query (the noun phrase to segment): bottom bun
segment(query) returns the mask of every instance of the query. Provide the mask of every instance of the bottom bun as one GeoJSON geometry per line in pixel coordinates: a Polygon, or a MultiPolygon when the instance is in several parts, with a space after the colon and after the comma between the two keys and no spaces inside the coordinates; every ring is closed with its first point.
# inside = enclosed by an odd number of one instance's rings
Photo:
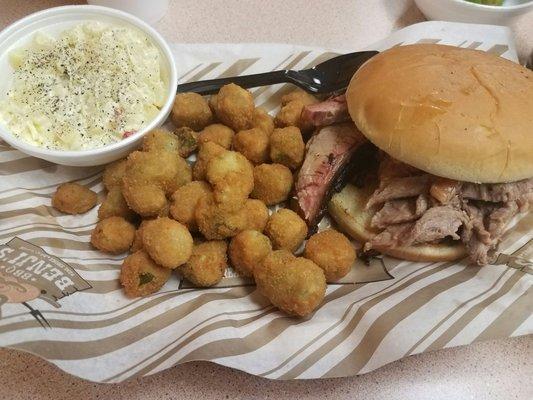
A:
{"type": "MultiPolygon", "coordinates": [[[[365,243],[379,232],[370,227],[370,222],[375,210],[367,210],[365,207],[368,197],[374,192],[374,187],[359,188],[349,183],[342,191],[334,195],[329,203],[328,208],[329,213],[337,225],[339,229],[343,231],[359,242],[365,243]]],[[[455,242],[453,243],[423,244],[403,247],[391,248],[373,248],[381,253],[405,260],[430,262],[453,261],[466,256],[466,250],[464,246],[461,242],[455,242]]]]}

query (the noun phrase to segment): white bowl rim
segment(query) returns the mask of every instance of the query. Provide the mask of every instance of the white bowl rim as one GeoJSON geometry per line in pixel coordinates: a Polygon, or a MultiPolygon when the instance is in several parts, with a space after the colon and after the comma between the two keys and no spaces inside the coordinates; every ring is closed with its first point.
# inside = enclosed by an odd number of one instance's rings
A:
{"type": "Polygon", "coordinates": [[[495,12],[502,11],[506,11],[517,10],[528,7],[533,5],[533,0],[531,0],[521,4],[504,6],[506,5],[498,6],[490,5],[475,3],[465,0],[450,0],[455,3],[465,4],[472,7],[486,10],[490,10],[495,12]]]}
{"type": "MultiPolygon", "coordinates": [[[[125,20],[145,33],[158,45],[164,56],[169,64],[169,97],[154,119],[141,130],[145,133],[155,128],[162,118],[166,118],[173,104],[175,92],[177,85],[177,70],[174,61],[173,55],[167,42],[154,28],[134,15],[118,10],[102,6],[88,5],[69,5],[46,9],[29,15],[18,20],[0,32],[0,41],[18,30],[21,25],[23,26],[29,21],[40,18],[40,17],[72,10],[82,11],[84,10],[103,14],[125,20]]],[[[40,156],[45,156],[60,157],[64,159],[73,159],[83,156],[84,158],[89,156],[106,154],[127,146],[139,138],[139,131],[132,135],[115,143],[94,149],[76,150],[59,150],[47,149],[33,145],[17,138],[7,131],[0,127],[0,138],[12,143],[23,152],[40,156]]]]}

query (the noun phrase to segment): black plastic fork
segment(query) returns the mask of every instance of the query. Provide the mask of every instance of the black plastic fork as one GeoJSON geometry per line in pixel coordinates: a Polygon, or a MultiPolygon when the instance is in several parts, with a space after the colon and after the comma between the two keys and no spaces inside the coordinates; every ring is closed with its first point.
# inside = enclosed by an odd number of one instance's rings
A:
{"type": "Polygon", "coordinates": [[[377,51],[365,51],[341,55],[330,59],[317,65],[313,68],[301,70],[283,70],[240,76],[208,80],[179,84],[177,89],[177,93],[194,92],[204,95],[216,93],[223,86],[229,83],[234,83],[245,88],[249,88],[276,84],[281,83],[291,83],[310,93],[321,94],[339,92],[346,88],[353,75],[365,62],[378,53],[377,51]]]}

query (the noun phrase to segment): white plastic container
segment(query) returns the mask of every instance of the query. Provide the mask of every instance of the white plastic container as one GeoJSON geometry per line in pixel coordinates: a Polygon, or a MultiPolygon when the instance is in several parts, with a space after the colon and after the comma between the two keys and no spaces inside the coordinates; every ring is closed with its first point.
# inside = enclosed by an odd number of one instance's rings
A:
{"type": "Polygon", "coordinates": [[[474,3],[463,0],[415,0],[416,4],[421,11],[428,19],[435,20],[496,25],[509,26],[515,18],[528,12],[533,12],[533,1],[513,0],[506,0],[502,6],[491,6],[474,3]]]}
{"type": "Polygon", "coordinates": [[[109,23],[130,25],[146,34],[159,49],[161,53],[163,63],[161,67],[168,85],[167,99],[158,114],[148,125],[131,136],[120,141],[98,149],[76,151],[62,150],[49,150],[29,144],[16,138],[9,132],[7,127],[0,124],[0,138],[15,148],[27,154],[59,164],[75,166],[91,166],[104,164],[122,158],[138,146],[141,139],[148,131],[163,124],[167,118],[171,110],[177,87],[177,72],[171,51],[165,40],[148,24],[134,16],[119,10],[103,7],[84,5],[86,6],[67,6],[48,9],[28,16],[14,23],[0,33],[0,90],[0,98],[6,95],[7,90],[11,86],[13,70],[8,61],[8,54],[11,49],[26,45],[38,30],[53,36],[78,24],[88,21],[99,21],[109,23]]]}
{"type": "Polygon", "coordinates": [[[138,17],[151,24],[152,24],[160,20],[165,14],[168,8],[169,0],[87,0],[88,4],[109,7],[130,13],[138,17]]]}

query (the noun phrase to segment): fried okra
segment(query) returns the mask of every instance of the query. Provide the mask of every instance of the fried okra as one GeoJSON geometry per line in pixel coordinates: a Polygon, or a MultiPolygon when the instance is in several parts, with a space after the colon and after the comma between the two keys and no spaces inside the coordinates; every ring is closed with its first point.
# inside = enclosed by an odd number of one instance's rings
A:
{"type": "Polygon", "coordinates": [[[292,126],[284,128],[278,128],[274,130],[270,138],[270,158],[273,163],[278,163],[284,165],[292,170],[297,169],[302,164],[305,151],[305,145],[299,128],[292,126]]]}
{"type": "Polygon", "coordinates": [[[281,265],[287,264],[293,260],[297,258],[290,252],[286,250],[274,250],[265,257],[263,261],[255,270],[258,274],[263,267],[268,269],[275,268],[278,264],[281,265]]]}
{"type": "Polygon", "coordinates": [[[231,212],[221,208],[214,200],[211,194],[200,199],[195,210],[195,221],[201,234],[208,240],[220,240],[234,236],[248,227],[248,221],[247,214],[239,210],[235,212],[231,212]]]}
{"type": "Polygon", "coordinates": [[[244,215],[245,221],[245,229],[250,229],[258,231],[263,232],[267,223],[269,216],[268,208],[266,206],[262,201],[255,199],[247,199],[244,204],[241,210],[237,211],[244,215]]]}
{"type": "Polygon", "coordinates": [[[192,169],[185,159],[179,156],[177,156],[173,162],[176,164],[176,173],[173,180],[171,180],[169,186],[167,186],[165,192],[167,196],[171,196],[178,188],[192,181],[192,169]]]}
{"type": "Polygon", "coordinates": [[[172,190],[176,176],[179,172],[179,167],[176,155],[166,152],[155,152],[135,151],[130,153],[127,159],[127,167],[123,179],[123,186],[133,186],[145,184],[148,185],[154,185],[160,187],[165,193],[172,190]]]}
{"type": "Polygon", "coordinates": [[[303,317],[314,311],[323,300],[326,289],[326,280],[322,269],[310,260],[302,257],[296,257],[284,250],[272,252],[266,256],[261,265],[254,269],[254,276],[258,289],[272,304],[288,314],[303,317]]]}
{"type": "Polygon", "coordinates": [[[282,202],[288,199],[291,190],[293,185],[293,176],[289,168],[281,164],[262,164],[254,167],[254,188],[251,194],[251,197],[261,200],[267,205],[274,205],[282,202]]]}
{"type": "Polygon", "coordinates": [[[199,200],[204,197],[209,195],[211,192],[211,187],[205,181],[193,181],[177,189],[172,196],[172,201],[170,207],[170,214],[174,219],[183,224],[191,231],[196,231],[197,229],[194,213],[199,200]]]}
{"type": "Polygon", "coordinates": [[[208,104],[212,112],[215,117],[217,116],[217,109],[218,95],[214,94],[210,96],[208,100],[208,104]]]}
{"type": "Polygon", "coordinates": [[[297,100],[296,101],[292,101],[287,104],[282,106],[275,118],[275,123],[276,127],[284,127],[293,126],[300,127],[300,118],[304,105],[301,101],[297,100]]]}
{"type": "Polygon", "coordinates": [[[328,229],[321,232],[317,233],[310,237],[305,246],[304,256],[316,263],[319,267],[323,269],[325,275],[328,282],[333,282],[347,275],[356,259],[356,254],[355,249],[346,236],[339,232],[332,229],[328,229]]]}
{"type": "Polygon", "coordinates": [[[206,175],[209,182],[213,186],[214,201],[227,211],[236,211],[241,208],[253,189],[253,168],[251,164],[242,154],[232,151],[224,151],[223,153],[213,158],[208,162],[206,175]]]}
{"type": "Polygon", "coordinates": [[[182,276],[195,285],[202,287],[209,287],[215,285],[223,279],[227,265],[227,254],[226,256],[227,245],[225,241],[208,241],[193,246],[191,258],[177,270],[182,274],[182,276]]]}
{"type": "Polygon", "coordinates": [[[167,151],[179,155],[180,144],[178,138],[171,132],[161,128],[157,128],[152,130],[144,136],[142,144],[142,151],[167,151]]]}
{"type": "Polygon", "coordinates": [[[198,133],[188,127],[179,127],[174,132],[179,144],[179,155],[184,158],[188,157],[197,150],[198,146],[198,133]]]}
{"type": "Polygon", "coordinates": [[[282,106],[275,119],[275,124],[279,127],[296,126],[302,129],[306,129],[309,127],[303,125],[300,117],[302,113],[303,108],[308,105],[319,102],[316,98],[310,94],[300,89],[298,89],[282,97],[282,106]]]}
{"type": "Polygon", "coordinates": [[[67,214],[79,214],[87,212],[95,206],[97,201],[97,196],[95,192],[77,183],[64,183],[58,187],[52,198],[52,206],[57,210],[67,214]]]}
{"type": "Polygon", "coordinates": [[[253,112],[251,127],[255,128],[259,128],[263,130],[270,136],[274,129],[274,120],[264,109],[260,108],[255,108],[253,112]]]}
{"type": "Polygon", "coordinates": [[[168,203],[165,197],[172,195],[177,188],[191,181],[192,177],[191,169],[185,160],[176,154],[165,151],[151,151],[147,152],[135,151],[128,156],[127,163],[127,169],[123,178],[123,195],[130,208],[143,217],[148,217],[161,215],[167,212],[168,203]]]}
{"type": "Polygon", "coordinates": [[[198,154],[197,155],[197,159],[193,167],[192,172],[194,180],[201,181],[206,179],[206,175],[207,165],[210,160],[215,157],[223,153],[225,149],[219,145],[213,142],[207,142],[200,145],[198,154]]]}
{"type": "Polygon", "coordinates": [[[122,159],[109,164],[105,168],[103,175],[103,183],[106,189],[110,190],[114,187],[122,187],[122,179],[126,170],[126,165],[127,161],[126,159],[122,159]]]}
{"type": "Polygon", "coordinates": [[[256,267],[261,264],[263,260],[272,250],[272,246],[268,237],[257,231],[253,230],[246,230],[241,232],[231,239],[228,252],[231,263],[236,270],[242,275],[248,277],[253,277],[253,272],[256,267]]]}
{"type": "Polygon", "coordinates": [[[146,219],[148,217],[163,216],[168,213],[168,201],[163,190],[158,185],[144,184],[138,185],[125,185],[122,192],[128,206],[138,214],[146,219]]]}
{"type": "Polygon", "coordinates": [[[135,252],[139,250],[142,250],[144,246],[143,245],[142,237],[143,229],[150,220],[143,220],[135,232],[134,239],[130,248],[130,252],[134,253],[135,252]]]}
{"type": "Polygon", "coordinates": [[[265,230],[266,235],[270,238],[274,249],[284,249],[292,252],[296,251],[303,242],[308,232],[307,226],[303,219],[298,216],[294,211],[287,209],[279,209],[271,215],[267,223],[265,230]]]}
{"type": "Polygon", "coordinates": [[[253,97],[249,91],[232,83],[231,83],[222,87],[219,92],[216,99],[216,111],[218,119],[224,124],[236,131],[247,129],[251,126],[253,116],[254,106],[253,97]]]}
{"type": "MultiPolygon", "coordinates": [[[[145,152],[153,152],[158,154],[162,152],[168,152],[175,156],[173,162],[176,166],[178,170],[176,176],[175,185],[180,186],[185,183],[190,182],[192,178],[192,172],[191,168],[184,158],[191,154],[196,148],[196,141],[195,137],[196,133],[188,128],[178,128],[181,137],[169,131],[162,129],[154,129],[145,136],[143,140],[142,150],[145,152]],[[189,143],[185,142],[186,131],[192,132],[191,137],[193,142],[189,143]]],[[[174,190],[171,184],[167,192],[174,190]]]]}
{"type": "Polygon", "coordinates": [[[191,255],[193,244],[193,239],[186,227],[178,222],[166,217],[162,217],[150,221],[146,223],[142,230],[142,242],[145,250],[156,263],[164,267],[173,269],[185,263],[191,255]]]}
{"type": "Polygon", "coordinates": [[[113,254],[119,254],[128,250],[133,242],[135,233],[135,226],[121,217],[113,216],[98,222],[91,235],[91,242],[94,247],[103,252],[113,254]]]}
{"type": "Polygon", "coordinates": [[[127,257],[124,261],[121,268],[120,279],[121,284],[124,288],[126,295],[130,297],[138,297],[145,296],[157,292],[168,280],[171,274],[171,270],[158,265],[149,257],[147,253],[141,250],[135,252],[127,257]]]}
{"type": "Polygon", "coordinates": [[[320,101],[311,94],[299,88],[294,90],[283,96],[282,95],[281,101],[282,107],[293,101],[301,101],[304,105],[308,105],[317,103],[320,101]]]}
{"type": "Polygon", "coordinates": [[[269,134],[260,128],[251,128],[253,129],[244,130],[237,133],[233,139],[233,145],[234,149],[242,154],[251,162],[255,164],[259,164],[267,161],[269,157],[269,134]]]}
{"type": "Polygon", "coordinates": [[[123,195],[120,187],[112,187],[107,194],[105,199],[100,206],[98,210],[98,219],[102,220],[112,216],[119,216],[131,221],[136,217],[136,214],[129,208],[123,195]]]}
{"type": "Polygon", "coordinates": [[[206,100],[200,95],[196,93],[181,93],[176,95],[171,114],[171,118],[174,124],[178,127],[188,127],[196,131],[200,131],[208,125],[212,123],[213,119],[213,115],[206,100]]]}
{"type": "Polygon", "coordinates": [[[211,124],[200,131],[198,137],[198,141],[200,144],[208,142],[213,142],[217,144],[226,149],[230,149],[232,145],[233,138],[235,133],[232,129],[222,124],[211,124]]]}

